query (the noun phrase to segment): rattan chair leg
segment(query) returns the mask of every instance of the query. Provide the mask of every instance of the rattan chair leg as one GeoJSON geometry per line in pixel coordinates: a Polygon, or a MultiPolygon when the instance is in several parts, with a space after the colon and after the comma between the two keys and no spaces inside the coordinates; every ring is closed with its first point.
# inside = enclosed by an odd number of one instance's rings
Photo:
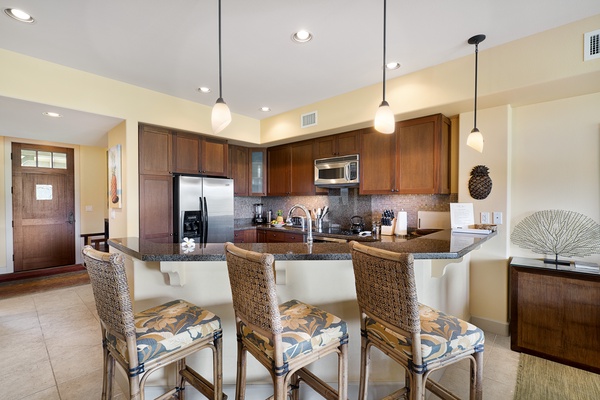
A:
{"type": "Polygon", "coordinates": [[[287,375],[282,375],[284,376],[278,376],[274,377],[274,400],[287,400],[287,375]]]}
{"type": "Polygon", "coordinates": [[[470,398],[472,400],[481,400],[483,396],[482,380],[483,368],[483,352],[477,352],[473,354],[473,358],[471,361],[471,375],[470,398]]]}
{"type": "Polygon", "coordinates": [[[300,379],[298,374],[294,373],[291,378],[290,383],[290,400],[299,400],[299,389],[300,379]]]}
{"type": "Polygon", "coordinates": [[[218,338],[214,340],[213,359],[213,369],[214,391],[214,400],[222,400],[224,396],[223,392],[222,375],[222,363],[223,365],[222,356],[222,338],[218,338]]]}
{"type": "Polygon", "coordinates": [[[185,385],[186,381],[181,372],[185,370],[186,369],[186,365],[185,358],[183,359],[178,360],[175,362],[175,366],[177,373],[177,378],[179,378],[179,383],[178,400],[185,400],[185,385]]]}
{"type": "Polygon", "coordinates": [[[115,360],[110,356],[108,348],[104,347],[103,362],[103,385],[102,400],[110,400],[112,397],[113,386],[114,366],[115,360]]]}
{"type": "Polygon", "coordinates": [[[241,339],[238,339],[238,352],[236,386],[236,400],[245,400],[246,378],[246,370],[247,354],[247,350],[241,339]]]}
{"type": "Polygon", "coordinates": [[[362,335],[361,340],[361,362],[359,384],[359,391],[358,400],[367,400],[368,383],[370,368],[370,344],[368,338],[362,335]]]}
{"type": "Polygon", "coordinates": [[[338,396],[339,400],[347,400],[348,372],[348,344],[343,344],[339,347],[338,360],[338,396]]]}

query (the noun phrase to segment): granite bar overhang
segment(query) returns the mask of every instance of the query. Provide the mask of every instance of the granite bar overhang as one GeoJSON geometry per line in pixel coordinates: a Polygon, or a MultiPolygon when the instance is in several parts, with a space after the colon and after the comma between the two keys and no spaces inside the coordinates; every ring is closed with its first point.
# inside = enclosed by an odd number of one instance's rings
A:
{"type": "MultiPolygon", "coordinates": [[[[369,242],[367,245],[396,252],[403,252],[412,253],[415,259],[459,259],[498,234],[494,232],[486,235],[455,233],[448,229],[410,240],[389,242],[369,242]]],[[[130,256],[143,261],[224,261],[224,243],[218,243],[196,244],[193,249],[185,249],[178,243],[159,243],[134,237],[126,238],[112,238],[108,240],[108,244],[118,250],[130,256]]],[[[269,253],[274,255],[275,260],[351,260],[350,249],[348,243],[314,243],[310,245],[306,243],[241,243],[236,245],[241,248],[261,253],[269,253]]]]}

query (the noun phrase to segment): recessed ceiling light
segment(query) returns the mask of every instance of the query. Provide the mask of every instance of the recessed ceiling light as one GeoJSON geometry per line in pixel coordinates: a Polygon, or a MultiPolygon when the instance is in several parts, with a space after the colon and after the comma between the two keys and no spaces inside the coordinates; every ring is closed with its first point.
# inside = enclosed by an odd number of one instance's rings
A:
{"type": "Polygon", "coordinates": [[[49,117],[58,118],[62,117],[62,115],[58,113],[54,112],[43,112],[43,116],[44,115],[49,117]]]}
{"type": "Polygon", "coordinates": [[[312,40],[313,37],[311,33],[305,30],[300,30],[292,35],[292,40],[298,43],[305,43],[311,40],[312,40]]]}
{"type": "Polygon", "coordinates": [[[264,106],[259,109],[259,110],[263,112],[268,112],[272,110],[268,107],[264,106]]]}
{"type": "Polygon", "coordinates": [[[210,93],[211,91],[211,89],[207,87],[201,87],[197,88],[197,91],[203,93],[210,93]]]}
{"type": "Polygon", "coordinates": [[[27,23],[31,23],[35,22],[34,18],[32,16],[25,12],[21,10],[12,8],[7,8],[5,9],[4,10],[5,14],[14,19],[18,21],[27,23]]]}
{"type": "Polygon", "coordinates": [[[400,64],[399,62],[389,62],[386,64],[386,68],[389,70],[392,70],[399,69],[401,65],[400,64]]]}

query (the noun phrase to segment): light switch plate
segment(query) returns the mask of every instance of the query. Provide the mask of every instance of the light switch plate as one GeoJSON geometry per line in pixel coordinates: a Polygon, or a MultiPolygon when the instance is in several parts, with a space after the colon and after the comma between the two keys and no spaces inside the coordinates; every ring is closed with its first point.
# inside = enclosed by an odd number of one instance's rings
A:
{"type": "Polygon", "coordinates": [[[502,212],[493,212],[493,223],[497,225],[503,224],[502,223],[502,212]]]}

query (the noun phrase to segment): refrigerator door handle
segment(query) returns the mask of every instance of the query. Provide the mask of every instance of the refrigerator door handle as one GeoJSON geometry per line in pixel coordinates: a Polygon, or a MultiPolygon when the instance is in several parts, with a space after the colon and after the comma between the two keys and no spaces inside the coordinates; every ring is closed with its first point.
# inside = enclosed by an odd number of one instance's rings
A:
{"type": "Polygon", "coordinates": [[[206,244],[208,239],[208,210],[206,197],[204,197],[203,200],[203,211],[204,209],[203,216],[203,222],[204,224],[203,229],[203,234],[202,238],[203,244],[206,244]]]}

